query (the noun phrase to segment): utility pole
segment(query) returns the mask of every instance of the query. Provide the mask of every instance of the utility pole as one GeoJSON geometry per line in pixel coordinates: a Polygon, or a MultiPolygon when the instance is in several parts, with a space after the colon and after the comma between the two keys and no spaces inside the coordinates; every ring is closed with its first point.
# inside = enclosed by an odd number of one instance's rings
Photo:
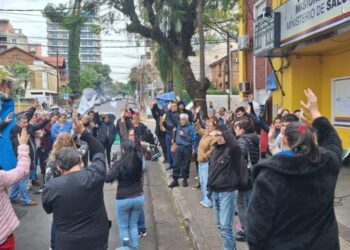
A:
{"type": "Polygon", "coordinates": [[[57,81],[57,104],[59,101],[59,73],[58,58],[58,48],[56,51],[56,65],[57,81]]]}
{"type": "MultiPolygon", "coordinates": [[[[199,36],[200,50],[200,82],[203,87],[205,83],[205,44],[204,37],[203,20],[204,10],[205,0],[199,0],[198,2],[198,6],[197,15],[199,36]]],[[[194,103],[196,106],[195,102],[194,103]]]]}
{"type": "Polygon", "coordinates": [[[229,89],[228,98],[228,110],[231,110],[231,95],[232,91],[231,74],[231,58],[230,41],[229,32],[227,32],[227,55],[228,61],[227,65],[228,69],[227,71],[228,75],[228,91],[229,89]]]}

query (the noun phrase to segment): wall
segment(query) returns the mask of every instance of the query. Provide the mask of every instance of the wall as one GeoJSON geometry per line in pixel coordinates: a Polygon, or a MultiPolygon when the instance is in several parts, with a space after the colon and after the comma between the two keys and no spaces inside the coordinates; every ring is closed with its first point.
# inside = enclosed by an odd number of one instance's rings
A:
{"type": "MultiPolygon", "coordinates": [[[[301,107],[300,100],[305,100],[305,98],[303,90],[310,87],[318,97],[319,107],[321,113],[329,119],[331,119],[331,83],[332,79],[341,77],[350,76],[350,52],[332,56],[296,56],[294,55],[289,57],[290,61],[290,66],[278,75],[286,96],[282,97],[280,90],[273,91],[273,104],[284,107],[292,111],[301,107]]],[[[335,127],[343,142],[343,147],[346,149],[350,148],[350,128],[335,127]]],[[[280,65],[282,59],[274,59],[274,66],[278,68],[280,65]]]]}
{"type": "Polygon", "coordinates": [[[32,65],[34,61],[34,58],[23,52],[19,50],[14,49],[4,54],[0,55],[0,65],[6,65],[20,62],[28,65],[32,65]],[[13,59],[13,55],[19,55],[20,60],[13,59]]]}

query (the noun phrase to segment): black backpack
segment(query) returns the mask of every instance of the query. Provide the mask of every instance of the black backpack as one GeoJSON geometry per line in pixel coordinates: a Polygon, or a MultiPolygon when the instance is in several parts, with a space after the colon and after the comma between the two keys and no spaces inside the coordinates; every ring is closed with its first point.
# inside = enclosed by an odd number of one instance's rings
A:
{"type": "Polygon", "coordinates": [[[251,166],[252,163],[251,164],[250,154],[249,143],[247,143],[248,151],[247,160],[246,160],[244,155],[241,156],[240,166],[239,183],[238,190],[241,191],[246,191],[251,190],[253,186],[251,174],[251,167],[249,168],[248,167],[249,164],[251,166]]]}
{"type": "Polygon", "coordinates": [[[153,145],[155,144],[154,136],[153,135],[150,129],[146,128],[145,128],[141,137],[141,140],[153,145]]]}

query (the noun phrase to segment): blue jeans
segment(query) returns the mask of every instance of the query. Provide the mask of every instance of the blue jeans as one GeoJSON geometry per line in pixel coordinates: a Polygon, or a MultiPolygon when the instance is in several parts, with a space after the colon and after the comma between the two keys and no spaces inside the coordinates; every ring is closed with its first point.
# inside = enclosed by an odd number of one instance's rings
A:
{"type": "Polygon", "coordinates": [[[28,191],[27,190],[27,186],[29,178],[29,175],[28,175],[16,183],[14,185],[11,190],[10,195],[9,197],[11,201],[15,201],[18,195],[19,195],[20,199],[22,204],[27,204],[31,202],[28,191]]]}
{"type": "Polygon", "coordinates": [[[139,215],[137,223],[138,228],[139,232],[141,230],[145,230],[146,228],[145,223],[145,219],[144,208],[142,208],[141,213],[139,215]]]}
{"type": "Polygon", "coordinates": [[[247,217],[248,207],[252,190],[248,190],[250,191],[239,191],[238,194],[237,203],[238,213],[241,225],[245,232],[247,232],[248,229],[247,228],[248,223],[247,222],[247,217]]]}
{"type": "Polygon", "coordinates": [[[202,203],[209,207],[211,207],[213,206],[212,201],[208,199],[207,194],[208,193],[207,190],[208,174],[209,162],[199,162],[198,170],[199,174],[199,178],[201,187],[201,190],[203,198],[201,202],[202,203]]]}
{"type": "Polygon", "coordinates": [[[220,231],[223,243],[223,250],[236,250],[236,243],[232,228],[234,212],[236,200],[236,191],[230,192],[213,192],[212,197],[213,195],[215,213],[216,215],[217,221],[220,225],[220,231]]]}
{"type": "Polygon", "coordinates": [[[129,238],[130,246],[131,247],[138,249],[139,245],[138,229],[137,224],[138,219],[141,212],[143,208],[144,200],[144,196],[143,195],[139,196],[125,199],[120,199],[116,200],[116,214],[118,218],[118,222],[119,234],[120,245],[122,246],[123,240],[125,238],[129,238]]]}
{"type": "Polygon", "coordinates": [[[171,168],[172,166],[173,168],[173,159],[172,155],[171,148],[172,135],[167,133],[166,134],[165,139],[166,143],[167,157],[168,162],[171,168]]]}
{"type": "Polygon", "coordinates": [[[33,180],[36,181],[38,179],[36,171],[37,171],[37,165],[35,165],[33,169],[30,169],[30,175],[29,173],[30,178],[29,179],[33,181],[33,180]]]}

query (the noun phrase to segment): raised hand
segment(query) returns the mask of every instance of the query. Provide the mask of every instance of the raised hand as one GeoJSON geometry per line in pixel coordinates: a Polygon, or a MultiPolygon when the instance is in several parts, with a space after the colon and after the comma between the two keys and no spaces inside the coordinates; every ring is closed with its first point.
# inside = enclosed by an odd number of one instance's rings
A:
{"type": "Polygon", "coordinates": [[[306,104],[302,101],[300,102],[304,109],[308,111],[309,111],[312,116],[313,119],[317,119],[316,118],[321,116],[321,115],[318,109],[317,97],[313,92],[312,90],[308,88],[309,89],[304,90],[305,95],[307,99],[307,103],[306,104]]]}
{"type": "Polygon", "coordinates": [[[270,129],[268,135],[268,139],[271,140],[276,139],[274,138],[275,132],[275,126],[272,124],[270,127],[270,129]]]}
{"type": "Polygon", "coordinates": [[[138,127],[140,122],[140,117],[136,115],[133,115],[132,123],[134,127],[138,127]]]}
{"type": "Polygon", "coordinates": [[[33,109],[34,107],[35,109],[39,107],[39,103],[38,100],[35,100],[32,105],[33,109]]]}
{"type": "Polygon", "coordinates": [[[28,133],[26,129],[22,129],[21,131],[21,135],[18,134],[17,137],[18,135],[18,141],[20,145],[26,145],[28,142],[29,137],[28,133]]]}
{"type": "Polygon", "coordinates": [[[201,108],[199,105],[197,108],[196,106],[195,113],[198,114],[200,112],[201,108]]]}
{"type": "Polygon", "coordinates": [[[73,127],[75,131],[79,134],[82,134],[84,132],[85,128],[81,120],[78,118],[76,110],[73,111],[73,117],[72,115],[73,121],[73,127]]]}

